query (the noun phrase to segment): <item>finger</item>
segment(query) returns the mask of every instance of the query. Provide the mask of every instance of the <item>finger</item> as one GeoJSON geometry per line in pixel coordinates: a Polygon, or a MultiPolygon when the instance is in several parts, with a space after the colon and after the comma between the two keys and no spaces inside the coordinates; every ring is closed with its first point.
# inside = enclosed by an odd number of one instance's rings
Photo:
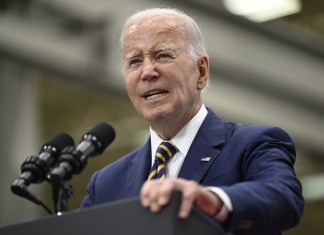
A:
{"type": "Polygon", "coordinates": [[[182,198],[182,200],[179,212],[179,217],[183,219],[187,218],[189,215],[193,206],[194,200],[194,198],[190,195],[183,195],[182,198]]]}
{"type": "Polygon", "coordinates": [[[160,185],[159,184],[159,189],[158,202],[160,206],[164,206],[168,204],[170,200],[171,195],[174,190],[174,180],[172,179],[167,179],[163,181],[162,181],[160,185]]]}
{"type": "Polygon", "coordinates": [[[196,182],[192,181],[186,181],[181,179],[176,182],[175,187],[178,191],[182,192],[182,198],[179,213],[179,217],[183,219],[187,218],[189,215],[192,209],[192,208],[197,196],[197,192],[199,188],[199,186],[196,182]]]}
{"type": "Polygon", "coordinates": [[[140,196],[141,202],[144,207],[149,207],[154,203],[155,203],[158,193],[158,186],[159,182],[156,180],[148,180],[150,181],[146,181],[142,187],[140,194],[140,196]]]}
{"type": "Polygon", "coordinates": [[[147,181],[143,184],[143,185],[140,192],[140,200],[143,207],[148,207],[149,205],[149,190],[151,182],[147,181]]]}
{"type": "Polygon", "coordinates": [[[159,204],[159,200],[161,184],[162,182],[159,180],[152,180],[145,182],[141,190],[140,196],[141,202],[143,206],[149,208],[151,212],[159,212],[161,209],[161,205],[159,204]]]}

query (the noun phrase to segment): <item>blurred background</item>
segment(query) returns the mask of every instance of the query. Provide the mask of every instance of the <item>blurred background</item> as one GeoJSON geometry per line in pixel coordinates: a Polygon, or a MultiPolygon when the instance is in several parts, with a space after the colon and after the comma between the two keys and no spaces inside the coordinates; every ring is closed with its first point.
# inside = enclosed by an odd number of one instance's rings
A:
{"type": "MultiPolygon", "coordinates": [[[[82,135],[99,122],[104,121],[113,125],[118,136],[101,156],[89,159],[88,165],[82,173],[74,176],[71,182],[76,192],[69,201],[71,211],[77,209],[86,193],[86,186],[93,172],[145,143],[148,136],[148,124],[139,117],[133,108],[124,90],[118,40],[122,25],[129,15],[145,8],[164,6],[180,8],[197,20],[204,35],[210,57],[211,73],[210,85],[204,96],[206,106],[210,107],[225,120],[247,124],[266,124],[282,127],[292,136],[297,147],[296,173],[301,180],[306,203],[304,215],[300,224],[284,234],[323,234],[324,208],[324,30],[324,1],[313,0],[169,0],[123,0],[113,1],[103,0],[0,0],[0,106],[1,110],[0,135],[1,162],[0,167],[0,226],[24,222],[44,217],[47,212],[32,203],[11,193],[10,185],[20,174],[20,166],[28,156],[37,155],[42,145],[59,132],[69,133],[78,144],[82,135]]],[[[51,189],[48,182],[28,187],[31,191],[52,208],[51,189]]]]}

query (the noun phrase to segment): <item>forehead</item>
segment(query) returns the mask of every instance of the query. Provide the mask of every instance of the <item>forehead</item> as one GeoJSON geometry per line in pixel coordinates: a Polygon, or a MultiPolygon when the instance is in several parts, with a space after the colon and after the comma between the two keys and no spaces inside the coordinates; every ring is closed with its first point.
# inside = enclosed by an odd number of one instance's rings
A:
{"type": "Polygon", "coordinates": [[[167,15],[167,16],[145,17],[131,21],[126,28],[124,33],[123,44],[123,51],[129,51],[131,47],[132,49],[139,43],[144,45],[155,44],[161,44],[176,43],[186,42],[187,34],[184,24],[184,20],[176,16],[167,15]]]}

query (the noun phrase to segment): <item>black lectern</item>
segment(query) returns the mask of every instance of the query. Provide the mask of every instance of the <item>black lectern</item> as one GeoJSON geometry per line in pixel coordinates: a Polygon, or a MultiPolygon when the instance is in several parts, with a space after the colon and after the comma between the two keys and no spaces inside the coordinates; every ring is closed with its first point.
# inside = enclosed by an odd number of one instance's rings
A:
{"type": "Polygon", "coordinates": [[[23,234],[40,235],[52,235],[56,234],[79,235],[128,235],[132,234],[149,235],[195,235],[199,234],[210,235],[224,235],[225,233],[222,228],[218,223],[202,212],[198,208],[194,208],[188,219],[182,220],[178,218],[178,211],[180,203],[180,195],[176,192],[172,197],[171,203],[159,213],[154,214],[147,209],[142,207],[138,199],[129,199],[90,208],[82,209],[75,211],[66,213],[60,216],[52,216],[40,219],[35,221],[2,227],[0,229],[0,235],[19,235],[23,234]]]}

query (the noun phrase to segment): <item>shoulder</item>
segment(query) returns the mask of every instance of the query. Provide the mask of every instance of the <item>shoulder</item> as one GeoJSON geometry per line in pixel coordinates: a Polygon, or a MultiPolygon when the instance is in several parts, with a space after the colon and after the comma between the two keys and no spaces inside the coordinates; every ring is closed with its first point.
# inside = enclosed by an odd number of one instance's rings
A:
{"type": "Polygon", "coordinates": [[[246,125],[234,123],[230,123],[228,121],[225,125],[227,129],[228,137],[233,138],[243,138],[243,140],[248,141],[252,141],[261,142],[267,140],[278,140],[286,142],[293,142],[291,137],[290,136],[286,131],[279,127],[274,126],[262,125],[246,125]]]}
{"type": "Polygon", "coordinates": [[[237,151],[241,151],[242,163],[246,169],[256,169],[267,162],[273,164],[278,161],[283,161],[283,159],[293,165],[295,161],[296,155],[296,151],[294,142],[286,131],[278,127],[273,126],[257,125],[253,125],[253,126],[237,124],[232,125],[232,131],[227,143],[228,143],[228,149],[237,148],[236,152],[237,151]]]}
{"type": "Polygon", "coordinates": [[[225,121],[216,115],[212,110],[208,109],[208,114],[201,128],[200,132],[213,144],[215,139],[221,140],[224,144],[234,144],[234,146],[242,146],[251,144],[254,145],[262,144],[263,142],[272,141],[277,141],[286,143],[293,144],[293,142],[289,134],[284,130],[279,127],[267,125],[248,125],[237,123],[225,121]]]}

